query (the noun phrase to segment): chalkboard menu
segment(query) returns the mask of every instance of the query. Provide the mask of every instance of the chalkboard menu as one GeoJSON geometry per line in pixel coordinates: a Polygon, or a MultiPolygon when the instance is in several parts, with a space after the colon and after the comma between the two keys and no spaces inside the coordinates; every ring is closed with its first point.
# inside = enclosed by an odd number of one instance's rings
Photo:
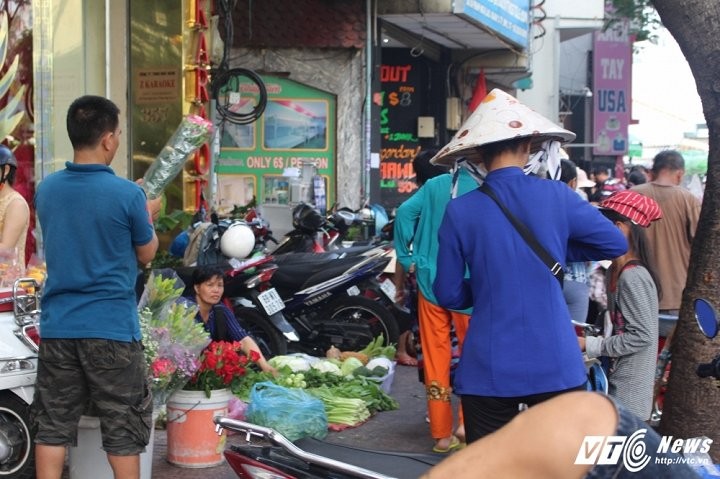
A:
{"type": "Polygon", "coordinates": [[[424,109],[425,90],[427,82],[427,65],[409,55],[409,51],[400,49],[383,49],[380,71],[381,87],[381,102],[380,125],[381,130],[380,167],[380,195],[383,206],[388,209],[396,208],[417,189],[412,162],[421,149],[417,136],[417,119],[422,113],[424,109]]]}

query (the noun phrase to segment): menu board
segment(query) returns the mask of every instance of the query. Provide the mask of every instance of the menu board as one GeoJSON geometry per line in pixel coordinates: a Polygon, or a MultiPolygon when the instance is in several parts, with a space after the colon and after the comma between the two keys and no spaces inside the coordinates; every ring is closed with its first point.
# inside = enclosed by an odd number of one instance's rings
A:
{"type": "Polygon", "coordinates": [[[387,209],[397,207],[417,189],[412,162],[421,149],[417,136],[417,118],[422,114],[422,100],[425,96],[427,69],[425,65],[412,57],[404,50],[384,49],[380,71],[381,88],[380,99],[381,103],[380,124],[381,131],[380,166],[380,196],[382,205],[387,209]]]}

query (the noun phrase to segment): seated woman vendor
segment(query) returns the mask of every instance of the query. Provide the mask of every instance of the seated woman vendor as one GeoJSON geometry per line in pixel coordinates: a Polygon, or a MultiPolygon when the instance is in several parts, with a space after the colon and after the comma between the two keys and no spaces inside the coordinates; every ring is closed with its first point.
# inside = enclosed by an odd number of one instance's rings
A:
{"type": "Polygon", "coordinates": [[[221,302],[224,286],[223,273],[222,269],[215,267],[198,267],[193,273],[192,281],[195,294],[194,298],[199,308],[196,321],[203,323],[205,330],[209,332],[213,341],[239,341],[243,352],[249,357],[251,351],[257,352],[259,356],[258,365],[263,371],[272,373],[273,375],[277,373],[276,369],[269,365],[255,341],[240,325],[232,311],[221,302]]]}

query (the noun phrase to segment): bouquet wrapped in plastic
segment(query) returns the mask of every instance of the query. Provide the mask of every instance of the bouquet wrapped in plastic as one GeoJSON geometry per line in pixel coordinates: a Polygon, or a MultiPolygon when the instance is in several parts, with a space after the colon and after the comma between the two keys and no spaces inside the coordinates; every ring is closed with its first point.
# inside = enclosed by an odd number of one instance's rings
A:
{"type": "Polygon", "coordinates": [[[197,306],[182,299],[181,294],[185,286],[173,270],[157,270],[151,274],[138,306],[146,360],[148,367],[155,408],[162,408],[171,394],[183,388],[200,366],[201,353],[210,342],[209,334],[204,330],[203,325],[195,321],[197,306]]]}
{"type": "Polygon", "coordinates": [[[189,115],[184,117],[181,123],[146,172],[143,178],[142,186],[150,200],[159,197],[165,188],[182,169],[184,164],[192,153],[209,140],[212,133],[212,122],[195,115],[189,115]]]}

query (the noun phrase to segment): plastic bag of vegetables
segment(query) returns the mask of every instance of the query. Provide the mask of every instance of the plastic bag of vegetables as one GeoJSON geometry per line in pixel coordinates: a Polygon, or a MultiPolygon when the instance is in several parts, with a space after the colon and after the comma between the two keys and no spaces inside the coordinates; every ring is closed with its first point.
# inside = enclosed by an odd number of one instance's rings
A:
{"type": "Polygon", "coordinates": [[[283,387],[267,381],[257,383],[253,386],[250,396],[250,403],[246,412],[246,417],[249,422],[259,425],[272,428],[276,430],[292,441],[305,437],[310,437],[321,439],[327,435],[328,423],[323,402],[301,389],[283,387]]]}

